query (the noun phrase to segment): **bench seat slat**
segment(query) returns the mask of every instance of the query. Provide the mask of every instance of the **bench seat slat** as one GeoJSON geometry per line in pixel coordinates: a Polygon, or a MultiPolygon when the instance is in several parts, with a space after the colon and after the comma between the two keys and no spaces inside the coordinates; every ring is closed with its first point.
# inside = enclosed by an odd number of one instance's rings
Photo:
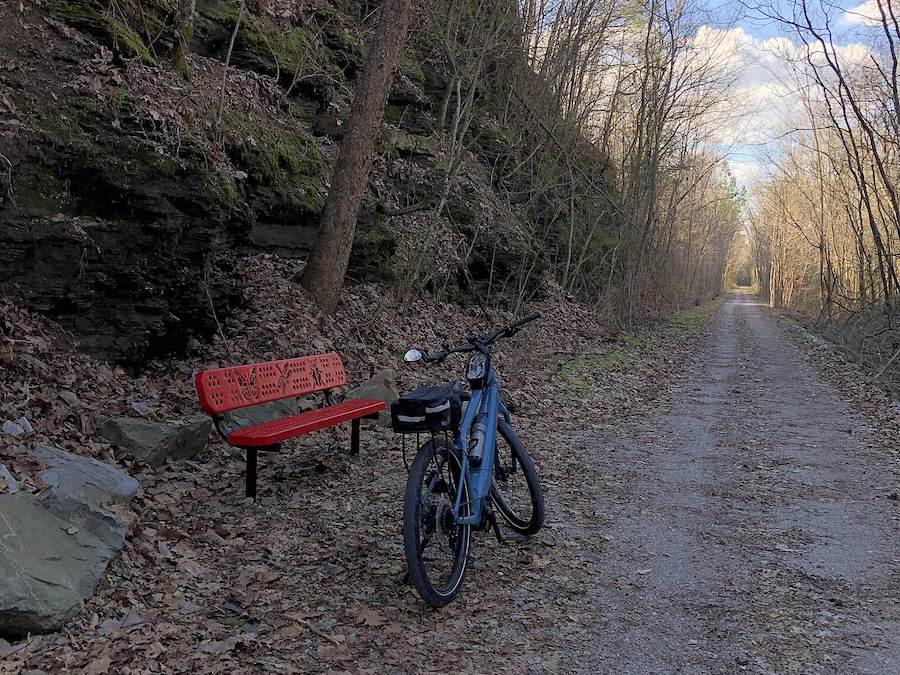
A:
{"type": "Polygon", "coordinates": [[[260,447],[273,445],[292,438],[344,422],[376,413],[385,409],[385,405],[382,401],[368,400],[350,400],[335,405],[303,412],[296,415],[242,428],[229,433],[227,439],[229,444],[241,447],[260,447]]]}

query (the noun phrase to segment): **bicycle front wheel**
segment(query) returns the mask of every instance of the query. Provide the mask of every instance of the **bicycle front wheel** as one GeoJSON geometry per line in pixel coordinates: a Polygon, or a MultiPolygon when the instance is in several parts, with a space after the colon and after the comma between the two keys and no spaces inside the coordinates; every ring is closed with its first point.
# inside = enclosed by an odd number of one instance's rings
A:
{"type": "Polygon", "coordinates": [[[405,494],[403,521],[404,548],[410,577],[420,597],[431,607],[445,606],[458,594],[464,578],[471,539],[471,526],[457,524],[452,514],[460,480],[463,484],[461,516],[469,515],[469,496],[468,487],[461,475],[461,463],[456,449],[442,437],[423,443],[419,449],[411,466],[405,494]]]}
{"type": "Polygon", "coordinates": [[[544,522],[545,510],[543,495],[535,468],[531,458],[509,424],[500,419],[498,427],[495,473],[491,488],[491,497],[497,509],[513,531],[526,536],[534,534],[540,530],[544,522]]]}

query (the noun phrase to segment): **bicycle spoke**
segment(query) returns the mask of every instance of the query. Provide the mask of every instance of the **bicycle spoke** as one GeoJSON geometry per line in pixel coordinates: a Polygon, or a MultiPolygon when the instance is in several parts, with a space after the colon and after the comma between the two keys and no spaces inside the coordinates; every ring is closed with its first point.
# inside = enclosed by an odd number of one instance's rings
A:
{"type": "Polygon", "coordinates": [[[507,427],[501,427],[501,432],[498,436],[498,442],[495,471],[492,487],[492,498],[500,513],[511,527],[518,533],[529,535],[538,531],[543,523],[543,502],[533,465],[527,453],[520,445],[514,433],[507,427]]]}
{"type": "Polygon", "coordinates": [[[448,460],[449,451],[436,452],[429,460],[425,474],[419,487],[418,504],[418,546],[424,571],[428,578],[438,589],[445,584],[453,583],[459,562],[460,548],[463,544],[460,534],[461,527],[456,521],[453,514],[453,505],[457,495],[459,472],[458,463],[455,469],[448,460]]]}

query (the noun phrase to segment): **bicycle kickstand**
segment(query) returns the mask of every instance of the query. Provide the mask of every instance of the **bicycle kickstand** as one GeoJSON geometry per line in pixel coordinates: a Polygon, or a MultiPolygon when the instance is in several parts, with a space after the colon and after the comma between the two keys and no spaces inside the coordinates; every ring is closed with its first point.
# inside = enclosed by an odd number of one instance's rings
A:
{"type": "Polygon", "coordinates": [[[500,526],[497,522],[497,516],[494,515],[493,509],[488,509],[485,515],[487,518],[488,524],[494,532],[494,536],[497,537],[497,541],[502,544],[506,543],[500,531],[500,526]]]}
{"type": "Polygon", "coordinates": [[[502,536],[496,516],[492,509],[488,508],[486,512],[486,519],[497,539],[498,543],[503,544],[510,543],[502,536]]]}
{"type": "Polygon", "coordinates": [[[486,513],[486,518],[499,543],[505,545],[518,544],[525,540],[525,537],[515,534],[509,535],[504,537],[501,532],[496,516],[492,509],[488,509],[486,513]]]}

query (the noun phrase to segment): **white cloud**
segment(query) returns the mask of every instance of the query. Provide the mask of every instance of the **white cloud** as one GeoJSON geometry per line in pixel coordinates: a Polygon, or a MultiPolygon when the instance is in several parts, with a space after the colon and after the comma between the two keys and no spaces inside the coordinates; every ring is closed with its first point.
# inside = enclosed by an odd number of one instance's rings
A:
{"type": "Polygon", "coordinates": [[[762,162],[758,160],[739,160],[731,159],[728,163],[729,167],[737,182],[745,187],[750,185],[765,173],[765,168],[762,162]]]}
{"type": "MultiPolygon", "coordinates": [[[[695,43],[701,59],[733,74],[733,84],[720,116],[722,121],[712,131],[710,144],[728,152],[732,170],[739,182],[746,185],[765,173],[768,162],[763,159],[783,135],[794,129],[809,127],[803,97],[818,97],[818,91],[805,74],[808,58],[817,63],[824,63],[824,53],[817,44],[809,47],[784,37],[764,39],[756,38],[739,27],[726,30],[703,26],[696,32],[695,43]]],[[[861,67],[870,61],[871,53],[865,46],[853,43],[835,47],[835,55],[846,69],[861,67]]]]}
{"type": "MultiPolygon", "coordinates": [[[[840,22],[845,25],[859,25],[872,26],[881,24],[881,15],[878,4],[878,0],[866,0],[860,4],[846,10],[841,17],[840,22]]],[[[893,0],[882,0],[883,3],[889,3],[893,0]]]]}
{"type": "Polygon", "coordinates": [[[793,58],[798,52],[796,45],[783,38],[761,40],[752,36],[741,28],[723,30],[706,26],[699,28],[694,44],[700,53],[700,59],[732,74],[733,83],[726,100],[722,102],[721,124],[713,130],[712,142],[718,145],[742,145],[765,142],[780,124],[780,120],[796,106],[796,100],[792,100],[792,86],[790,82],[790,70],[786,57],[793,58]]]}

